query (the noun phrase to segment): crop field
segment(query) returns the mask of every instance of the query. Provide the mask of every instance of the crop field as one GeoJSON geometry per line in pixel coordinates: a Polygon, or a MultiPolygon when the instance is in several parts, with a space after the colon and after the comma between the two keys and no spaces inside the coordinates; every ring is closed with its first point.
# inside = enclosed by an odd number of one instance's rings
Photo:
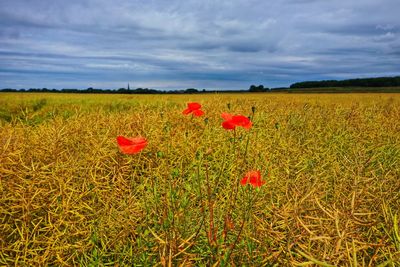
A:
{"type": "Polygon", "coordinates": [[[0,266],[291,266],[400,266],[400,94],[233,94],[155,95],[112,95],[21,93],[0,93],[0,266]],[[117,141],[118,136],[128,138],[125,144],[140,137],[147,142],[130,154],[117,141]],[[201,112],[183,112],[192,101],[201,104],[201,112]],[[243,120],[235,122],[231,115],[244,115],[243,120]]]}

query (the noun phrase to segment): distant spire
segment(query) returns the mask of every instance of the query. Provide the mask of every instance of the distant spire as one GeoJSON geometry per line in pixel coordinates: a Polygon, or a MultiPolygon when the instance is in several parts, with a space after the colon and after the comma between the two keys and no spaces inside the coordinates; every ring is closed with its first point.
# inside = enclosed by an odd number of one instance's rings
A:
{"type": "Polygon", "coordinates": [[[128,85],[127,90],[130,90],[130,87],[128,82],[128,85]]]}

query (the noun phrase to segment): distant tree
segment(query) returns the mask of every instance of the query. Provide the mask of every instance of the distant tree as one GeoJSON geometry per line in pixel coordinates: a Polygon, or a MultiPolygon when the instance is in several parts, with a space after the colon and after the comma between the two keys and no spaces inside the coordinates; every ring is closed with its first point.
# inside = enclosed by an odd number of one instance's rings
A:
{"type": "Polygon", "coordinates": [[[270,89],[267,88],[263,88],[265,87],[263,85],[255,86],[256,85],[251,85],[249,89],[249,92],[264,92],[270,89]]]}
{"type": "Polygon", "coordinates": [[[128,93],[128,90],[124,88],[119,88],[117,91],[118,93],[123,94],[128,93]]]}
{"type": "Polygon", "coordinates": [[[62,89],[61,92],[66,93],[78,93],[81,92],[77,89],[62,89]]]}
{"type": "Polygon", "coordinates": [[[0,92],[17,92],[17,90],[15,89],[9,88],[5,88],[0,90],[2,91],[0,92]]]}
{"type": "Polygon", "coordinates": [[[185,90],[184,93],[190,94],[197,93],[198,93],[198,90],[194,88],[189,88],[185,90]]]}

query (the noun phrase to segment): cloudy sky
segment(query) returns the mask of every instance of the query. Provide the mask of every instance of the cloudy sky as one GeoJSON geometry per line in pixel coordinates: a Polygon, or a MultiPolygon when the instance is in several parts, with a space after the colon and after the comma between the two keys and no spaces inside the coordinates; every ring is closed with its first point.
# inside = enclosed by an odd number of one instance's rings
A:
{"type": "Polygon", "coordinates": [[[0,88],[101,88],[115,88],[126,87],[129,81],[131,88],[142,87],[161,89],[183,89],[193,87],[201,89],[248,89],[251,84],[263,84],[268,87],[288,86],[294,82],[307,80],[340,79],[400,75],[400,37],[399,0],[238,0],[74,0],[0,0],[0,88]]]}

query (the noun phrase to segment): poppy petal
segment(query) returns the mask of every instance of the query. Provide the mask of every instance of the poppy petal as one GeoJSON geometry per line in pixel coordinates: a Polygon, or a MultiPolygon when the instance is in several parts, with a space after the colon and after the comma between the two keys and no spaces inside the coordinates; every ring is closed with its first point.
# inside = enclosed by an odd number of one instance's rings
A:
{"type": "Polygon", "coordinates": [[[225,120],[222,124],[222,127],[228,130],[231,130],[235,129],[236,125],[230,120],[226,121],[225,120]]]}
{"type": "Polygon", "coordinates": [[[131,145],[132,143],[132,141],[130,139],[126,138],[123,136],[118,136],[117,139],[118,145],[123,146],[131,145]]]}
{"type": "Polygon", "coordinates": [[[257,179],[261,179],[261,175],[260,171],[253,170],[248,172],[247,171],[246,176],[255,177],[257,179]]]}
{"type": "Polygon", "coordinates": [[[250,121],[246,124],[242,126],[246,129],[250,129],[252,126],[252,122],[250,121]]]}
{"type": "Polygon", "coordinates": [[[191,111],[196,110],[197,110],[201,108],[201,105],[200,104],[195,102],[190,102],[192,103],[188,103],[188,109],[193,110],[191,111]]]}
{"type": "Polygon", "coordinates": [[[246,173],[245,177],[241,180],[241,184],[244,185],[248,183],[252,185],[254,187],[260,187],[266,183],[265,181],[261,180],[261,176],[260,171],[250,171],[246,173]]]}
{"type": "Polygon", "coordinates": [[[232,115],[228,113],[223,112],[221,115],[222,118],[227,121],[228,120],[232,120],[233,115],[232,115]]]}
{"type": "Polygon", "coordinates": [[[237,116],[233,116],[232,119],[233,123],[234,123],[238,126],[245,127],[243,128],[250,129],[252,125],[252,123],[249,118],[242,115],[235,115],[237,116]]]}
{"type": "Polygon", "coordinates": [[[245,177],[241,179],[240,184],[242,185],[246,185],[248,180],[248,178],[246,175],[245,177]]]}
{"type": "Polygon", "coordinates": [[[184,110],[183,110],[182,114],[186,115],[192,112],[192,110],[188,108],[184,110]]]}
{"type": "Polygon", "coordinates": [[[232,117],[232,121],[237,125],[239,126],[243,126],[249,123],[250,120],[246,117],[242,115],[237,115],[232,117]]]}
{"type": "Polygon", "coordinates": [[[147,146],[147,143],[139,143],[141,144],[137,144],[129,146],[121,146],[120,149],[122,153],[127,154],[133,154],[138,153],[147,146]]]}
{"type": "Polygon", "coordinates": [[[198,117],[204,115],[204,112],[202,110],[198,109],[193,111],[193,115],[198,117]]]}
{"type": "Polygon", "coordinates": [[[253,176],[251,176],[249,180],[249,183],[254,186],[258,183],[258,181],[257,177],[253,176]]]}
{"type": "Polygon", "coordinates": [[[146,147],[148,143],[146,139],[142,137],[131,138],[127,138],[122,136],[118,136],[117,139],[118,144],[120,149],[122,153],[127,154],[134,154],[139,152],[146,147]]]}

